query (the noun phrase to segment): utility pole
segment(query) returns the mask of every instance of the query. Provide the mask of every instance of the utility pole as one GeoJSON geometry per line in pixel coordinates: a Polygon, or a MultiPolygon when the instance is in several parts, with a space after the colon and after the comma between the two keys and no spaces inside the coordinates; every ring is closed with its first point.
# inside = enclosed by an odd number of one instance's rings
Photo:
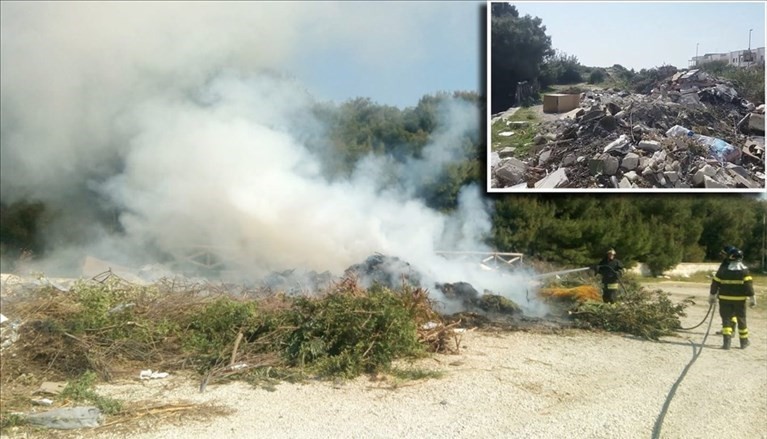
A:
{"type": "Polygon", "coordinates": [[[748,54],[749,58],[748,61],[748,66],[752,65],[751,64],[751,60],[753,59],[753,55],[752,55],[750,50],[751,46],[751,33],[753,29],[749,29],[749,35],[748,54]]]}
{"type": "Polygon", "coordinates": [[[698,65],[698,51],[699,43],[696,43],[696,48],[695,63],[695,67],[699,66],[698,65]]]}

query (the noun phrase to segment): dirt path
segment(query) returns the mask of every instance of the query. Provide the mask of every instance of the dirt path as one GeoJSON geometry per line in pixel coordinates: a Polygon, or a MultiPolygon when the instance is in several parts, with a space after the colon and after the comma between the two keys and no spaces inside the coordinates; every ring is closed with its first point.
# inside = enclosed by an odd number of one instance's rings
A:
{"type": "MultiPolygon", "coordinates": [[[[763,307],[748,315],[752,346],[747,349],[720,350],[719,319],[716,315],[701,354],[683,376],[693,357],[694,349],[705,337],[707,325],[655,342],[614,334],[578,331],[563,335],[518,332],[510,333],[465,333],[462,343],[463,349],[460,355],[440,355],[418,362],[419,367],[443,371],[445,377],[402,384],[361,378],[343,383],[279,384],[273,392],[239,383],[210,386],[204,395],[197,391],[198,382],[176,377],[160,381],[103,386],[102,390],[112,395],[130,399],[206,402],[229,407],[233,414],[204,421],[150,428],[151,422],[135,435],[101,433],[98,437],[171,438],[210,437],[280,437],[303,438],[338,437],[373,438],[406,437],[454,437],[651,438],[655,430],[663,438],[711,438],[725,434],[745,438],[767,438],[767,317],[763,307]]],[[[691,326],[700,321],[707,311],[707,284],[655,284],[679,297],[696,296],[697,304],[689,308],[683,326],[691,326]]]]}

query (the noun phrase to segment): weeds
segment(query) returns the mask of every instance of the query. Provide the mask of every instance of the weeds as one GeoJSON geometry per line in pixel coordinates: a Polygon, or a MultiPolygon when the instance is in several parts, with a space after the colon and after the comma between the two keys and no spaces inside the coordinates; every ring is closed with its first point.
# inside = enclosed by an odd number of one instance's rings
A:
{"type": "Polygon", "coordinates": [[[118,400],[97,394],[94,389],[96,383],[97,375],[91,371],[86,371],[77,379],[69,382],[62,392],[61,397],[70,399],[76,402],[84,402],[91,403],[99,409],[105,414],[112,415],[119,413],[122,409],[122,403],[118,400]]]}

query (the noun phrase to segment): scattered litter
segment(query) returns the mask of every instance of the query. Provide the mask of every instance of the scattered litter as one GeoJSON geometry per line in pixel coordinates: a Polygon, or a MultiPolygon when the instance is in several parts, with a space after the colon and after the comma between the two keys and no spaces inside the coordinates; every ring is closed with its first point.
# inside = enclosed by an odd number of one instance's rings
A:
{"type": "Polygon", "coordinates": [[[154,379],[160,379],[165,378],[169,376],[169,374],[170,373],[153,371],[150,369],[146,370],[142,370],[140,373],[139,377],[141,380],[154,379]]]}
{"type": "Polygon", "coordinates": [[[10,320],[2,314],[0,314],[0,324],[4,323],[5,321],[10,320]]]}
{"type": "Polygon", "coordinates": [[[39,399],[31,400],[32,403],[38,405],[49,406],[53,404],[53,400],[46,398],[41,398],[43,399],[39,399]]]}
{"type": "Polygon", "coordinates": [[[515,133],[513,132],[508,131],[504,132],[500,132],[498,135],[502,137],[509,137],[513,135],[515,133]]]}
{"type": "Polygon", "coordinates": [[[103,416],[100,410],[95,407],[74,407],[70,408],[62,408],[40,413],[28,414],[25,419],[32,425],[48,428],[59,429],[66,429],[89,428],[98,427],[103,421],[103,416]]]}
{"type": "Polygon", "coordinates": [[[426,323],[421,326],[421,329],[428,330],[436,328],[439,324],[431,321],[426,323]]]}

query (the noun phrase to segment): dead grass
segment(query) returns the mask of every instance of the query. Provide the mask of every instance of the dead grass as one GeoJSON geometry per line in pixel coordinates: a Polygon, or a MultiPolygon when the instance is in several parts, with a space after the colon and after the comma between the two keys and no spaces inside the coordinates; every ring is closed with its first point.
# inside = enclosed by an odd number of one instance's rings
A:
{"type": "MultiPolygon", "coordinates": [[[[34,393],[43,381],[60,381],[73,383],[87,371],[93,371],[100,381],[107,382],[136,376],[142,369],[197,372],[201,378],[201,392],[210,383],[237,380],[270,386],[277,380],[301,380],[310,376],[353,377],[362,373],[386,372],[396,358],[418,357],[428,352],[457,352],[460,342],[457,323],[446,323],[434,309],[426,291],[407,287],[395,292],[384,288],[361,289],[354,279],[347,279],[316,297],[292,297],[269,291],[240,291],[236,295],[228,292],[227,287],[204,284],[182,284],[165,281],[149,286],[132,285],[113,275],[79,283],[66,293],[50,289],[41,289],[25,299],[4,305],[3,313],[21,321],[18,340],[0,354],[1,394],[0,418],[10,427],[14,412],[29,412],[34,393]]],[[[161,413],[174,414],[197,410],[192,407],[121,408],[116,404],[107,425],[131,424],[133,418],[157,418],[161,413]]],[[[97,395],[84,386],[76,394],[101,401],[97,395]]],[[[54,408],[67,403],[67,398],[55,397],[54,408]]]]}

